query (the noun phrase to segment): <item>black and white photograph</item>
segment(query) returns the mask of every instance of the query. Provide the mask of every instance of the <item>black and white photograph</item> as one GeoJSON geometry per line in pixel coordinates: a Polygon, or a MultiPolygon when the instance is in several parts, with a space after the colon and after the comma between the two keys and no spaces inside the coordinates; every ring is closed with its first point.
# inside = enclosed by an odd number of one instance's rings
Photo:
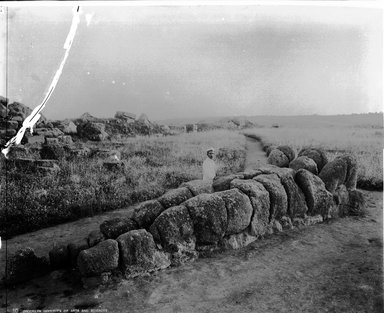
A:
{"type": "Polygon", "coordinates": [[[383,7],[379,1],[159,1],[11,1],[0,4],[0,312],[165,313],[312,313],[383,313],[383,7]]]}

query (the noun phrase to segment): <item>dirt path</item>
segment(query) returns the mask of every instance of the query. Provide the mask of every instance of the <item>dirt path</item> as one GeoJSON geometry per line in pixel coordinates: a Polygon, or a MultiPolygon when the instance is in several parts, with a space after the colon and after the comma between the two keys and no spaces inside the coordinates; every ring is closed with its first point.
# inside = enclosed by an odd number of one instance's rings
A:
{"type": "Polygon", "coordinates": [[[105,309],[109,312],[203,312],[346,312],[383,312],[382,289],[382,251],[383,245],[382,192],[366,192],[369,199],[369,216],[362,218],[350,217],[336,220],[328,224],[319,224],[301,229],[297,229],[258,241],[241,250],[224,252],[183,266],[164,270],[148,276],[127,281],[123,281],[95,290],[87,290],[75,289],[64,276],[51,275],[20,286],[17,290],[10,290],[9,295],[10,309],[23,307],[29,309],[38,307],[46,309],[65,309],[82,308],[105,309]]]}
{"type": "Polygon", "coordinates": [[[260,142],[254,139],[247,136],[245,136],[246,140],[246,148],[247,152],[245,166],[245,170],[259,167],[264,165],[267,164],[267,158],[264,151],[262,150],[262,146],[260,142]]]}

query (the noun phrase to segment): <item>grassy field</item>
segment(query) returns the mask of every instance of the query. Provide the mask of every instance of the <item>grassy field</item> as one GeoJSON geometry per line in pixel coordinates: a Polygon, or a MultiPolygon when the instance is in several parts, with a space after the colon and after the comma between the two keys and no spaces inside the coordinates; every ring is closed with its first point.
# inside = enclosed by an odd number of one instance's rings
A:
{"type": "MultiPolygon", "coordinates": [[[[105,142],[90,145],[90,148],[108,148],[120,151],[122,161],[124,165],[121,169],[113,171],[105,169],[102,164],[103,160],[96,157],[71,160],[63,160],[59,162],[61,170],[55,174],[44,176],[21,173],[15,170],[9,170],[7,174],[8,183],[5,191],[5,175],[2,175],[1,188],[3,195],[6,190],[8,209],[7,215],[8,229],[8,235],[13,235],[30,231],[110,210],[119,209],[133,204],[160,196],[168,189],[177,188],[182,182],[202,178],[202,162],[206,156],[205,151],[210,145],[217,149],[216,157],[219,168],[218,175],[241,171],[245,163],[245,137],[237,132],[221,130],[202,133],[191,133],[165,137],[140,137],[127,139],[122,146],[118,147],[114,142],[105,142]]],[[[0,205],[0,232],[4,232],[5,226],[5,200],[0,205]]]]}
{"type": "Polygon", "coordinates": [[[334,125],[329,125],[325,127],[314,124],[311,126],[302,127],[298,122],[297,126],[292,125],[286,126],[282,125],[277,128],[259,128],[245,131],[245,133],[259,137],[264,145],[289,145],[299,151],[305,147],[316,147],[323,148],[326,152],[329,160],[333,160],[336,156],[346,153],[351,153],[356,157],[358,164],[358,186],[370,189],[377,189],[382,188],[383,176],[383,138],[384,132],[382,128],[376,127],[376,124],[370,125],[344,125],[340,126],[334,125]]]}

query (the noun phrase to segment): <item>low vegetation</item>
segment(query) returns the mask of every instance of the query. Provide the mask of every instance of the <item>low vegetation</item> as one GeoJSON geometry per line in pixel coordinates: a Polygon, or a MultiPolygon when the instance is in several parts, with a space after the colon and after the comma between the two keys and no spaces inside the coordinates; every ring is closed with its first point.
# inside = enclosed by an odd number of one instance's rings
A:
{"type": "MultiPolygon", "coordinates": [[[[241,171],[245,163],[245,137],[237,132],[225,130],[218,130],[201,133],[191,133],[165,137],[142,137],[130,138],[120,147],[114,142],[99,142],[98,147],[114,149],[120,151],[123,166],[116,170],[109,170],[103,167],[102,160],[96,157],[88,158],[80,158],[73,160],[64,159],[59,162],[60,171],[46,176],[34,174],[22,173],[13,169],[7,169],[7,175],[2,175],[1,191],[7,195],[6,200],[0,204],[0,232],[3,237],[7,221],[7,237],[49,226],[110,210],[120,209],[139,202],[158,197],[168,189],[177,188],[182,182],[202,178],[202,163],[205,157],[205,149],[211,146],[216,148],[216,155],[219,168],[218,174],[222,175],[241,171]]],[[[2,169],[6,165],[3,159],[2,169]]]]}
{"type": "Polygon", "coordinates": [[[246,133],[261,140],[264,145],[290,145],[298,151],[305,147],[318,147],[322,148],[326,151],[328,159],[332,160],[337,156],[346,153],[351,153],[356,157],[358,164],[358,187],[375,190],[382,190],[383,186],[383,170],[382,163],[383,157],[382,153],[383,149],[383,138],[384,132],[382,128],[365,126],[366,127],[353,126],[349,125],[340,127],[334,125],[326,128],[322,127],[303,127],[293,126],[285,127],[283,126],[276,128],[260,128],[247,131],[246,133]]]}

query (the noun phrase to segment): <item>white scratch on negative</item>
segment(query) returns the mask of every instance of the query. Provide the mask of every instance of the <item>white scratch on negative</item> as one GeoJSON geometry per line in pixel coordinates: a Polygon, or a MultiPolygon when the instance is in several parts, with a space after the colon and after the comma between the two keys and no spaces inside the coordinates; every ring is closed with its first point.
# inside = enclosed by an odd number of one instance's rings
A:
{"type": "Polygon", "coordinates": [[[80,7],[73,8],[73,17],[71,27],[64,44],[65,53],[60,65],[57,71],[41,104],[36,107],[32,112],[23,122],[23,124],[16,135],[6,143],[5,148],[1,150],[6,159],[11,147],[15,144],[17,145],[20,144],[25,132],[29,128],[32,135],[33,131],[33,127],[40,118],[41,114],[40,113],[49,99],[53,92],[60,78],[65,63],[68,57],[76,32],[78,25],[80,21],[80,7]]]}

